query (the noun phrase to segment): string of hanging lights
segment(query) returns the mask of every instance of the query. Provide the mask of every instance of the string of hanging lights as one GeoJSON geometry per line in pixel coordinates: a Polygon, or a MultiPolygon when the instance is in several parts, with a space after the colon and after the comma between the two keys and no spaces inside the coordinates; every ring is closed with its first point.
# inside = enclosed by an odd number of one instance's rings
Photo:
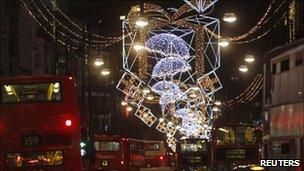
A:
{"type": "MultiPolygon", "coordinates": [[[[66,45],[66,42],[63,41],[59,39],[55,39],[55,36],[41,23],[37,20],[37,19],[29,9],[25,2],[22,0],[20,0],[23,5],[25,8],[25,9],[28,13],[39,26],[53,39],[57,41],[59,43],[64,46],[66,45]]],[[[75,47],[70,47],[73,49],[78,49],[75,47]]]]}
{"type": "MultiPolygon", "coordinates": [[[[58,25],[57,27],[60,26],[64,28],[67,32],[71,33],[71,35],[76,37],[80,39],[83,39],[82,35],[80,35],[84,33],[82,31],[81,34],[77,33],[74,31],[73,31],[70,29],[58,19],[56,18],[52,12],[48,9],[44,3],[40,0],[41,4],[44,8],[46,13],[50,16],[51,16],[51,19],[47,18],[42,11],[43,10],[39,7],[38,7],[36,3],[38,1],[34,1],[32,0],[32,4],[33,4],[40,14],[44,16],[43,18],[50,24],[52,24],[52,19],[53,21],[55,20],[58,25]]],[[[94,37],[92,37],[91,43],[99,44],[112,43],[110,42],[115,43],[121,40],[121,38],[119,39],[108,40],[100,39],[99,40],[95,38],[95,40],[94,41],[94,37]]],[[[86,30],[85,33],[88,34],[90,33],[86,30]]],[[[87,37],[86,40],[87,41],[88,41],[87,37]]]]}
{"type": "MultiPolygon", "coordinates": [[[[74,32],[70,30],[63,24],[58,20],[54,20],[57,22],[53,23],[52,21],[48,19],[46,15],[44,15],[40,8],[39,8],[35,2],[36,1],[32,1],[32,6],[38,11],[39,15],[35,14],[28,6],[29,5],[25,1],[21,0],[22,3],[27,11],[38,25],[42,27],[50,37],[57,40],[60,44],[65,45],[66,45],[66,41],[69,40],[69,43],[74,43],[74,45],[71,45],[72,49],[77,49],[78,46],[81,46],[83,40],[80,39],[82,38],[78,33],[78,35],[74,32]],[[47,29],[48,27],[52,28],[56,27],[58,35],[60,36],[55,37],[54,33],[47,29]],[[72,36],[68,35],[64,32],[73,32],[72,36]],[[67,31],[61,31],[59,26],[60,26],[66,30],[67,31]],[[78,40],[71,37],[75,37],[81,40],[78,40]],[[58,23],[59,25],[58,27],[55,23],[58,23]],[[39,20],[43,20],[44,21],[39,21],[39,20]],[[47,24],[42,24],[42,23],[46,23],[47,24]]],[[[118,38],[117,40],[107,41],[90,42],[90,44],[85,42],[85,46],[95,48],[97,49],[101,47],[106,47],[111,45],[120,41],[118,38]]],[[[86,38],[86,42],[88,41],[88,38],[86,38]]]]}
{"type": "Polygon", "coordinates": [[[223,106],[229,108],[233,108],[233,106],[244,103],[247,103],[251,101],[259,93],[263,86],[262,87],[263,79],[262,74],[258,74],[254,79],[253,81],[241,94],[234,98],[223,103],[223,106]]]}
{"type": "MultiPolygon", "coordinates": [[[[256,24],[249,30],[245,33],[241,35],[232,37],[229,37],[218,35],[214,33],[210,30],[208,30],[208,32],[218,39],[224,39],[228,41],[233,43],[244,39],[248,37],[249,37],[255,33],[268,23],[272,18],[282,7],[286,2],[286,0],[283,0],[279,5],[274,11],[271,16],[270,13],[276,0],[273,0],[268,7],[266,11],[256,24]]],[[[244,43],[248,43],[258,39],[261,38],[261,36],[257,36],[260,37],[256,39],[252,37],[251,41],[243,41],[244,43]]],[[[266,35],[267,33],[267,31],[266,31],[261,35],[266,35]]],[[[237,44],[241,44],[239,41],[237,44]]]]}
{"type": "Polygon", "coordinates": [[[288,13],[284,13],[280,19],[278,20],[276,24],[275,24],[270,28],[262,34],[256,37],[250,39],[246,41],[239,41],[233,43],[235,44],[244,44],[256,41],[257,40],[262,38],[267,35],[275,28],[280,24],[286,15],[288,13]]]}
{"type": "MultiPolygon", "coordinates": [[[[49,1],[51,2],[52,8],[59,12],[68,22],[81,31],[83,31],[84,29],[83,27],[79,25],[71,19],[58,8],[53,0],[49,1]]],[[[111,37],[103,36],[95,33],[91,34],[95,37],[105,39],[122,39],[122,37],[121,36],[111,37]]],[[[88,33],[88,32],[86,29],[85,32],[88,33]]]]}

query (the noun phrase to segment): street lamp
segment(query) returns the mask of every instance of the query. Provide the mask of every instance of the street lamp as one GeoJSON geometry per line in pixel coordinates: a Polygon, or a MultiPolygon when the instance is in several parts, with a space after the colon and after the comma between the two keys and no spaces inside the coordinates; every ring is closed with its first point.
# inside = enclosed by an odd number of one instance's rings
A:
{"type": "Polygon", "coordinates": [[[236,21],[236,15],[235,17],[234,13],[225,13],[224,18],[223,16],[223,21],[230,23],[232,23],[236,21]]]}
{"type": "Polygon", "coordinates": [[[146,47],[142,44],[144,43],[139,42],[135,42],[137,43],[134,43],[133,48],[137,51],[139,51],[145,48],[146,47]]]}
{"type": "Polygon", "coordinates": [[[229,45],[229,41],[225,39],[220,39],[218,43],[219,45],[220,46],[225,47],[229,45]]]}
{"type": "Polygon", "coordinates": [[[126,106],[127,104],[127,102],[123,100],[121,103],[122,106],[126,106]]]}
{"type": "Polygon", "coordinates": [[[247,54],[249,55],[246,55],[244,60],[248,63],[251,63],[255,61],[255,59],[253,55],[247,54]]]}
{"type": "Polygon", "coordinates": [[[148,21],[147,18],[146,18],[142,16],[141,16],[137,18],[135,22],[136,26],[140,27],[141,28],[142,28],[148,25],[148,21]]]}
{"type": "Polygon", "coordinates": [[[94,62],[95,66],[100,67],[98,66],[102,66],[104,64],[104,60],[103,62],[102,58],[96,58],[94,62]]]}
{"type": "Polygon", "coordinates": [[[215,101],[214,105],[215,103],[215,105],[220,106],[222,103],[219,101],[215,101]]]}
{"type": "Polygon", "coordinates": [[[132,107],[130,106],[129,106],[125,109],[129,112],[132,111],[132,107]]]}
{"type": "Polygon", "coordinates": [[[110,74],[110,70],[106,68],[105,68],[101,70],[101,74],[105,76],[110,74]]]}
{"type": "Polygon", "coordinates": [[[248,72],[248,67],[244,65],[242,65],[239,67],[239,71],[244,73],[248,72]]]}
{"type": "Polygon", "coordinates": [[[219,111],[219,108],[218,107],[214,107],[211,109],[215,112],[219,111]]]}

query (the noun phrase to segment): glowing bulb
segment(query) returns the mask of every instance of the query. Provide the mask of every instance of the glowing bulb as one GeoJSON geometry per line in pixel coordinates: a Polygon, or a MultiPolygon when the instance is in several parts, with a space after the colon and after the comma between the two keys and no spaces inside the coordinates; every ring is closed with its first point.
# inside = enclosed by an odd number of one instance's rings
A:
{"type": "Polygon", "coordinates": [[[103,65],[104,63],[104,61],[100,58],[96,58],[94,63],[96,67],[97,65],[98,67],[103,65]]]}
{"type": "Polygon", "coordinates": [[[58,82],[54,83],[54,87],[53,85],[54,88],[59,88],[59,83],[58,82]]]}
{"type": "Polygon", "coordinates": [[[72,121],[70,120],[66,120],[65,123],[66,126],[70,127],[72,125],[72,121]]]}
{"type": "Polygon", "coordinates": [[[246,55],[244,60],[249,63],[251,63],[255,61],[255,59],[253,55],[246,55]]]}
{"type": "Polygon", "coordinates": [[[141,16],[139,17],[138,17],[135,23],[136,25],[137,26],[141,28],[142,28],[148,25],[148,21],[145,17],[141,16]]]}
{"type": "Polygon", "coordinates": [[[10,85],[6,85],[4,86],[6,91],[9,92],[13,91],[12,90],[11,86],[10,85]]]}
{"type": "Polygon", "coordinates": [[[132,111],[132,107],[129,106],[125,109],[129,112],[132,111]]]}
{"type": "Polygon", "coordinates": [[[105,68],[101,70],[101,74],[105,76],[110,74],[110,70],[106,68],[105,68]]]}
{"type": "Polygon", "coordinates": [[[145,48],[143,44],[140,42],[136,42],[135,44],[134,42],[133,48],[137,51],[143,50],[145,48]]]}
{"type": "Polygon", "coordinates": [[[238,70],[241,72],[245,72],[243,73],[248,72],[248,67],[244,65],[241,65],[238,70]]]}
{"type": "Polygon", "coordinates": [[[211,109],[215,112],[219,111],[219,108],[218,107],[214,107],[211,109]]]}
{"type": "Polygon", "coordinates": [[[197,95],[193,93],[194,94],[190,94],[190,97],[193,98],[197,97],[197,95]]]}
{"type": "Polygon", "coordinates": [[[236,21],[236,15],[235,17],[234,13],[225,13],[224,18],[223,16],[223,21],[230,23],[232,23],[236,21]]]}
{"type": "Polygon", "coordinates": [[[222,103],[219,101],[215,101],[214,105],[215,103],[215,105],[220,106],[222,103]]]}
{"type": "Polygon", "coordinates": [[[124,15],[122,15],[119,17],[121,21],[125,20],[126,16],[124,15]]]}
{"type": "Polygon", "coordinates": [[[122,106],[126,106],[127,104],[127,102],[123,101],[121,103],[122,106]]]}
{"type": "Polygon", "coordinates": [[[155,98],[151,95],[148,95],[147,98],[149,100],[153,100],[155,98]]]}
{"type": "Polygon", "coordinates": [[[225,39],[220,39],[218,43],[219,45],[220,46],[225,47],[229,45],[229,41],[225,39]]]}
{"type": "Polygon", "coordinates": [[[143,91],[143,93],[148,94],[146,93],[150,93],[150,89],[149,88],[145,88],[141,91],[143,91]]]}
{"type": "Polygon", "coordinates": [[[200,88],[196,86],[191,88],[196,91],[200,90],[200,88]]]}

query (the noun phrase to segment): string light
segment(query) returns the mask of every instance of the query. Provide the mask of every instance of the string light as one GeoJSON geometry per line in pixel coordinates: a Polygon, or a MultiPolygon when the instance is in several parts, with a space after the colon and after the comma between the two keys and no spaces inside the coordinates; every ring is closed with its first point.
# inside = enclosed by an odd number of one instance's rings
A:
{"type": "MultiPolygon", "coordinates": [[[[255,26],[250,29],[250,30],[243,34],[238,36],[232,37],[226,37],[224,38],[231,42],[236,42],[244,39],[248,37],[253,34],[261,28],[270,20],[271,16],[273,16],[282,6],[285,2],[287,0],[283,0],[272,15],[270,15],[270,12],[273,7],[274,4],[276,0],[273,0],[268,7],[266,11],[260,19],[256,24],[255,26]],[[269,15],[270,17],[268,17],[269,15]]],[[[208,30],[208,32],[218,39],[220,39],[223,37],[214,33],[210,30],[208,30]]]]}
{"type": "Polygon", "coordinates": [[[223,103],[224,106],[230,108],[238,104],[250,102],[258,93],[262,88],[262,83],[263,77],[262,79],[262,74],[258,74],[249,86],[239,95],[231,100],[226,101],[228,102],[223,103]]]}

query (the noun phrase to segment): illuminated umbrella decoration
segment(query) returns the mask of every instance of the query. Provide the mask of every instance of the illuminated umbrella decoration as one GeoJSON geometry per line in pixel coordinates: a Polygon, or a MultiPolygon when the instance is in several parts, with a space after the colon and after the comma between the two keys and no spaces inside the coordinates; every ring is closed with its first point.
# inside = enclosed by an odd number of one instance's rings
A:
{"type": "Polygon", "coordinates": [[[152,91],[157,93],[161,95],[170,93],[172,94],[176,94],[182,91],[180,89],[178,86],[178,85],[171,81],[160,81],[158,82],[151,87],[152,91]]]}
{"type": "Polygon", "coordinates": [[[166,57],[168,58],[164,58],[157,62],[158,63],[154,66],[152,74],[152,77],[163,77],[169,75],[171,76],[181,72],[185,72],[191,69],[191,67],[184,59],[176,57],[166,57]]]}
{"type": "Polygon", "coordinates": [[[161,33],[163,34],[158,34],[148,39],[147,43],[146,41],[146,46],[150,51],[158,53],[162,55],[163,56],[176,56],[181,57],[186,59],[190,57],[189,50],[189,48],[186,42],[181,38],[173,34],[165,33],[161,33]]]}
{"type": "Polygon", "coordinates": [[[176,109],[175,115],[176,117],[181,118],[186,118],[188,116],[189,112],[192,112],[188,109],[186,108],[182,108],[177,110],[176,109]]]}

